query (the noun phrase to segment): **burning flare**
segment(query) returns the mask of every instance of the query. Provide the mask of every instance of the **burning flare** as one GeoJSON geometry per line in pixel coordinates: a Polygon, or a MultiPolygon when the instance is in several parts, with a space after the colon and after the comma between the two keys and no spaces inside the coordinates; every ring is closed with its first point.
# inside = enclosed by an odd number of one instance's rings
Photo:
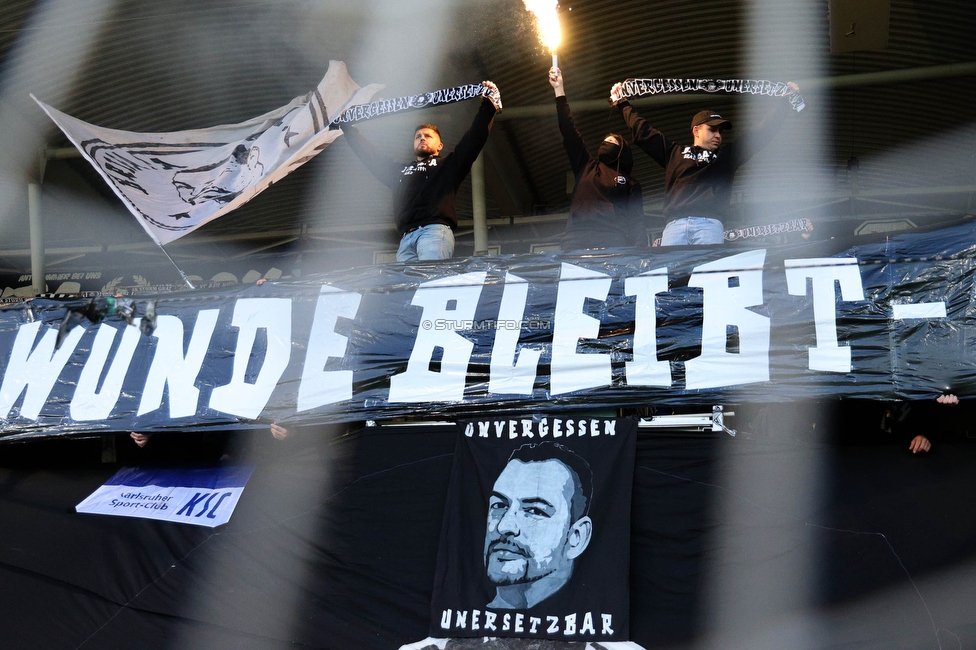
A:
{"type": "Polygon", "coordinates": [[[536,18],[537,27],[542,44],[546,47],[555,55],[556,49],[559,45],[561,40],[561,33],[557,9],[559,0],[523,0],[527,10],[534,14],[536,18]]]}

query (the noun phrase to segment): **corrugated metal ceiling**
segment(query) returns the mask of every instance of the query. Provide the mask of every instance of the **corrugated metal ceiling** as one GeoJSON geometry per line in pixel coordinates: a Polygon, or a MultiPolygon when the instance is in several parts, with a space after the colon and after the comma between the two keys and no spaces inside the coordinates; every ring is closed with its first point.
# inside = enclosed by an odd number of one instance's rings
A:
{"type": "MultiPolygon", "coordinates": [[[[546,77],[549,58],[538,42],[520,0],[363,2],[262,1],[244,0],[92,3],[91,24],[41,20],[40,8],[57,9],[59,2],[0,1],[0,94],[8,111],[34,111],[21,95],[27,89],[43,98],[58,97],[60,109],[95,124],[128,130],[163,131],[240,121],[277,107],[316,84],[332,59],[346,60],[358,83],[383,82],[386,97],[488,78],[499,84],[507,108],[553,104],[546,77]],[[30,50],[33,36],[94,29],[94,44],[68,83],[57,80],[67,64],[58,49],[30,50]],[[378,31],[397,46],[383,57],[372,54],[378,31]],[[29,51],[31,78],[17,78],[18,58],[29,51]]],[[[797,70],[817,70],[825,77],[976,61],[976,15],[969,0],[892,1],[887,50],[830,56],[827,2],[640,1],[566,0],[560,8],[565,35],[560,57],[571,103],[606,98],[611,83],[633,76],[796,78],[797,70]],[[817,65],[768,54],[792,49],[815,58],[817,65]]],[[[740,197],[746,220],[769,218],[783,210],[752,205],[768,199],[771,204],[815,186],[842,193],[850,189],[847,158],[857,155],[859,189],[976,184],[975,74],[884,85],[804,91],[810,108],[800,117],[822,125],[814,142],[789,126],[765,156],[743,169],[740,197]],[[947,165],[919,164],[912,151],[942,156],[947,165]],[[822,159],[803,153],[819,148],[822,159]]],[[[235,232],[272,232],[306,225],[370,228],[366,236],[390,243],[388,195],[340,142],[311,163],[228,218],[209,224],[190,238],[235,232]]],[[[558,212],[567,207],[565,160],[553,113],[498,122],[491,138],[487,169],[489,216],[558,212]]],[[[44,186],[52,196],[84,196],[110,215],[96,220],[100,227],[118,218],[118,227],[90,233],[55,218],[48,240],[65,242],[110,237],[136,241],[142,234],[83,161],[51,162],[44,186]]],[[[425,116],[394,117],[362,127],[380,146],[405,157],[412,124],[428,117],[441,123],[449,146],[461,135],[474,111],[473,105],[456,105],[425,116]]],[[[694,110],[708,105],[729,114],[736,124],[750,123],[750,103],[734,97],[711,97],[642,108],[643,113],[673,138],[684,138],[694,110]]],[[[576,111],[583,136],[594,145],[607,131],[624,131],[623,122],[610,110],[576,111]]],[[[661,200],[663,172],[639,153],[635,172],[645,185],[646,211],[652,215],[661,200]]],[[[26,243],[26,213],[21,221],[8,217],[3,233],[8,244],[26,243]]],[[[467,186],[457,202],[462,218],[471,213],[467,186]]],[[[64,137],[47,127],[47,144],[64,146],[64,137]]]]}

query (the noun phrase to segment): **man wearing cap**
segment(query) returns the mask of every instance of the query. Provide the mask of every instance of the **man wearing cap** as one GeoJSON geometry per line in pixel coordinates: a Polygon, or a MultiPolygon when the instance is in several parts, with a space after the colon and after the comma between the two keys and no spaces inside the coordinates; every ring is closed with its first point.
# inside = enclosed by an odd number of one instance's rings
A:
{"type": "MultiPolygon", "coordinates": [[[[681,146],[647,123],[625,99],[615,103],[632,132],[634,143],[665,169],[665,195],[663,212],[667,220],[661,242],[661,246],[720,244],[724,242],[724,220],[728,217],[732,185],[736,170],[771,141],[781,126],[789,109],[789,102],[783,101],[763,119],[755,130],[739,142],[723,144],[724,132],[732,128],[731,122],[715,111],[703,110],[695,114],[691,126],[694,142],[691,146],[681,146]]],[[[787,85],[796,93],[800,88],[790,81],[787,85]]]]}

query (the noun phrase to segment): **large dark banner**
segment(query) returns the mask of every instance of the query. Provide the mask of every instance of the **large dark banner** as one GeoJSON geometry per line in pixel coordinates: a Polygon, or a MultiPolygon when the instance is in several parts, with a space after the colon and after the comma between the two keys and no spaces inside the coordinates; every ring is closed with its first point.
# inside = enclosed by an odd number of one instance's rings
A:
{"type": "MultiPolygon", "coordinates": [[[[931,398],[948,389],[962,395],[975,394],[972,352],[974,335],[973,276],[976,225],[967,225],[852,247],[832,241],[773,248],[724,247],[620,250],[577,256],[554,254],[469,259],[351,269],[300,282],[156,295],[156,327],[150,337],[112,317],[96,325],[83,320],[56,348],[57,328],[65,316],[66,303],[38,300],[0,310],[0,418],[5,436],[119,430],[176,430],[377,419],[420,414],[453,417],[473,416],[488,407],[509,413],[549,411],[583,403],[588,407],[649,403],[696,404],[738,400],[787,401],[803,397],[851,396],[885,400],[931,398]]],[[[141,314],[148,299],[136,299],[141,314]]]]}
{"type": "Polygon", "coordinates": [[[484,419],[467,423],[458,442],[444,516],[432,604],[431,636],[437,637],[490,636],[595,641],[628,640],[630,511],[637,423],[631,419],[540,417],[520,420],[484,419]]]}
{"type": "MultiPolygon", "coordinates": [[[[231,522],[216,529],[141,519],[77,514],[73,506],[112,476],[119,466],[101,464],[99,440],[57,439],[6,445],[0,461],[0,627],[3,650],[49,648],[181,650],[320,648],[331,650],[393,650],[428,636],[440,536],[458,435],[456,427],[384,427],[299,433],[284,442],[256,436],[252,453],[232,451],[234,461],[256,466],[231,522]]],[[[794,629],[789,609],[775,604],[801,590],[814,636],[801,644],[770,643],[763,648],[976,648],[976,509],[964,495],[976,492],[976,445],[938,439],[927,457],[913,456],[902,438],[889,444],[810,445],[796,434],[810,429],[811,415],[785,403],[765,436],[639,430],[631,505],[629,566],[630,640],[648,649],[759,648],[762,631],[794,629]],[[817,458],[816,511],[810,512],[810,491],[762,489],[763,479],[817,458]],[[721,643],[712,633],[715,625],[740,625],[757,636],[721,643]],[[759,484],[741,484],[722,467],[753,467],[759,484]],[[810,558],[807,586],[796,585],[797,558],[810,558]],[[727,597],[717,613],[715,601],[723,585],[727,597]]],[[[490,647],[471,637],[432,647],[449,648],[517,647],[511,638],[490,647]]],[[[526,639],[521,648],[563,648],[562,642],[526,639]]],[[[189,454],[204,434],[185,435],[189,454]]],[[[793,475],[779,479],[779,486],[790,486],[793,475]]]]}

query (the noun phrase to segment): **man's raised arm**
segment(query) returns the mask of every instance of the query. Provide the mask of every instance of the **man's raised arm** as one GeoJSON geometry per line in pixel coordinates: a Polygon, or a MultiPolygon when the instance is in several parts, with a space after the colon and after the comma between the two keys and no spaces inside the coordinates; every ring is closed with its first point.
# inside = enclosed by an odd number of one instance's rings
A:
{"type": "Polygon", "coordinates": [[[492,90],[492,94],[488,97],[484,98],[470,128],[462,137],[456,146],[453,152],[458,168],[457,184],[460,185],[472,165],[486,143],[495,113],[500,110],[501,100],[497,87],[490,81],[485,81],[481,83],[492,90]]]}
{"type": "MultiPolygon", "coordinates": [[[[631,129],[634,143],[661,166],[666,168],[668,156],[672,143],[666,139],[663,133],[651,126],[629,103],[625,98],[618,100],[612,100],[613,105],[619,109],[626,124],[631,129]]],[[[611,97],[616,97],[615,93],[621,84],[617,83],[611,91],[611,97]]]]}
{"type": "Polygon", "coordinates": [[[564,89],[564,81],[561,71],[557,68],[552,68],[549,73],[549,81],[554,90],[556,103],[559,130],[563,138],[563,145],[568,155],[573,173],[578,176],[591,158],[585,147],[585,143],[581,135],[576,128],[564,89]]]}

